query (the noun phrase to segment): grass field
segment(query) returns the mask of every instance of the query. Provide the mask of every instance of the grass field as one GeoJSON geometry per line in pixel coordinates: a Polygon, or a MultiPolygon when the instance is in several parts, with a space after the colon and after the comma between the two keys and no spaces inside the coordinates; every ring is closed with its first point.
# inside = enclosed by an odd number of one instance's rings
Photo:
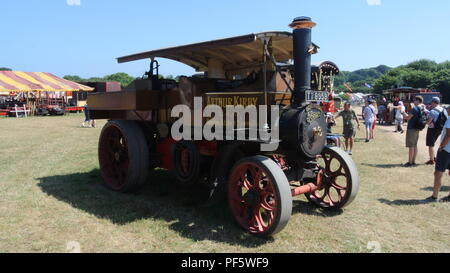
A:
{"type": "MultiPolygon", "coordinates": [[[[296,198],[292,217],[287,227],[272,239],[256,238],[241,231],[234,223],[225,204],[206,208],[197,202],[200,192],[177,188],[169,174],[163,171],[155,172],[147,185],[139,194],[126,195],[110,192],[102,186],[97,159],[97,141],[104,121],[98,121],[98,128],[92,129],[81,128],[82,115],[73,115],[65,117],[53,117],[18,119],[12,118],[0,118],[0,252],[68,252],[79,245],[82,252],[330,252],[450,252],[450,204],[439,203],[425,204],[420,201],[431,195],[433,168],[425,165],[410,169],[400,167],[407,159],[407,151],[403,144],[403,136],[392,134],[393,128],[378,128],[375,143],[358,142],[354,151],[354,157],[360,173],[360,191],[355,202],[341,212],[325,212],[308,204],[304,197],[296,198]]],[[[441,198],[450,190],[450,178],[445,176],[441,198]]],[[[426,162],[425,147],[418,161],[426,162]]]]}

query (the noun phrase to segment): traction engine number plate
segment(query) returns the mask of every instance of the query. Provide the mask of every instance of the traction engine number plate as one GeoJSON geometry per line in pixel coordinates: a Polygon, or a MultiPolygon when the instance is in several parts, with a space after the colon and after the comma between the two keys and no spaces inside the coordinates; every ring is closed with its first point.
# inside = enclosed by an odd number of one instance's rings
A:
{"type": "Polygon", "coordinates": [[[305,94],[305,98],[307,102],[328,102],[328,92],[324,91],[306,91],[305,94]]]}

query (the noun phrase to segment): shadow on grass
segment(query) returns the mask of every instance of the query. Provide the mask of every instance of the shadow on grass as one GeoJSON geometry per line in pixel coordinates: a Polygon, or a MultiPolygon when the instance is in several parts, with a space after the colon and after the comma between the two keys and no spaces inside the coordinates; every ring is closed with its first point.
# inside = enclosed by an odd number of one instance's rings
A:
{"type": "MultiPolygon", "coordinates": [[[[442,186],[441,189],[441,191],[450,191],[450,187],[448,186],[442,186]]],[[[433,191],[433,187],[424,187],[426,188],[422,188],[421,190],[426,191],[433,191]]]]}
{"type": "MultiPolygon", "coordinates": [[[[273,241],[273,238],[259,238],[243,232],[235,223],[225,202],[209,207],[203,206],[207,191],[201,188],[179,188],[170,172],[159,170],[153,172],[146,186],[138,194],[123,194],[112,192],[101,184],[102,178],[99,170],[94,168],[91,172],[39,178],[39,186],[45,193],[71,205],[75,208],[85,211],[99,218],[107,219],[116,224],[123,225],[142,219],[163,219],[171,229],[177,232],[182,236],[197,241],[208,240],[249,247],[257,247],[273,241]]],[[[154,225],[166,225],[156,223],[154,225]]]]}
{"type": "Polygon", "coordinates": [[[309,202],[297,200],[294,200],[293,207],[293,213],[298,213],[315,216],[328,217],[334,217],[342,214],[343,210],[342,209],[336,210],[328,210],[322,209],[313,204],[309,202]]]}
{"type": "Polygon", "coordinates": [[[434,203],[432,202],[428,202],[424,199],[419,199],[401,200],[392,200],[382,199],[378,199],[381,203],[389,205],[404,206],[422,205],[426,205],[434,203]]]}
{"type": "Polygon", "coordinates": [[[361,163],[361,165],[375,168],[385,168],[383,169],[398,168],[403,167],[403,164],[373,164],[365,163],[361,163]]]}

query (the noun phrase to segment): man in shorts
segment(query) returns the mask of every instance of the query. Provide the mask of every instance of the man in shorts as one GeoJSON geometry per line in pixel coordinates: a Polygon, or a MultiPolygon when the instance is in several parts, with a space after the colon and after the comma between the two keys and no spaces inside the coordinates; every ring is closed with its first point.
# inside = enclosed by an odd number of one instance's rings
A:
{"type": "MultiPolygon", "coordinates": [[[[433,195],[425,200],[429,201],[437,201],[438,197],[442,184],[442,178],[445,172],[450,166],[450,119],[447,119],[442,132],[441,141],[437,156],[434,176],[434,180],[433,195]]],[[[450,202],[450,195],[440,200],[443,202],[450,202]]],[[[450,114],[450,106],[446,108],[447,114],[450,114]]]]}
{"type": "Polygon", "coordinates": [[[442,125],[448,117],[447,112],[444,108],[440,106],[440,98],[435,96],[432,100],[431,105],[432,108],[429,113],[428,124],[428,128],[426,138],[426,145],[429,149],[429,154],[430,160],[425,164],[430,165],[435,165],[436,155],[434,151],[434,147],[438,138],[441,134],[443,129],[442,125]]]}
{"type": "Polygon", "coordinates": [[[423,99],[421,96],[416,96],[414,100],[414,106],[409,114],[406,118],[408,122],[406,137],[406,147],[409,148],[409,161],[403,167],[413,167],[417,166],[416,161],[417,156],[418,152],[417,144],[419,139],[420,129],[417,129],[417,124],[419,121],[421,114],[423,108],[424,110],[423,99]]]}
{"type": "Polygon", "coordinates": [[[358,130],[360,127],[359,121],[354,110],[352,109],[351,108],[351,104],[347,101],[344,106],[344,110],[338,113],[335,118],[342,117],[344,126],[343,127],[343,133],[345,140],[345,150],[350,154],[348,155],[352,155],[352,151],[354,142],[354,138],[356,135],[355,122],[355,120],[358,125],[358,130]]]}

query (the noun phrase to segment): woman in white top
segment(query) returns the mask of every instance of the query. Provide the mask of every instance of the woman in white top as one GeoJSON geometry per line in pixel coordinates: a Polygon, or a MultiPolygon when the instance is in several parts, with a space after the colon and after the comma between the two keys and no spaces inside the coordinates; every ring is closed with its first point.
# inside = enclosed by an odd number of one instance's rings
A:
{"type": "Polygon", "coordinates": [[[400,101],[398,106],[394,107],[398,111],[395,111],[395,122],[396,128],[395,132],[399,132],[403,134],[404,133],[403,126],[405,116],[406,112],[406,109],[402,101],[400,101]]]}
{"type": "Polygon", "coordinates": [[[376,114],[376,110],[377,111],[373,105],[376,102],[372,99],[367,100],[368,105],[364,108],[363,112],[364,122],[366,130],[366,142],[370,142],[370,139],[374,139],[373,129],[373,125],[375,121],[376,114]]]}

